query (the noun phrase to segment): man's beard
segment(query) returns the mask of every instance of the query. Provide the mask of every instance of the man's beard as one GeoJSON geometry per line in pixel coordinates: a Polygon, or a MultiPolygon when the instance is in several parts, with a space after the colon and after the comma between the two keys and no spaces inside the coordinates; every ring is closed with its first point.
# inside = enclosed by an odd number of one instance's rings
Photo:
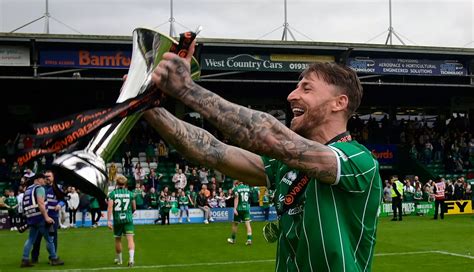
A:
{"type": "Polygon", "coordinates": [[[290,125],[290,129],[301,136],[308,138],[314,133],[314,129],[321,126],[325,122],[326,118],[327,106],[326,102],[317,108],[310,111],[306,111],[302,116],[298,117],[298,120],[295,122],[292,121],[290,125]]]}

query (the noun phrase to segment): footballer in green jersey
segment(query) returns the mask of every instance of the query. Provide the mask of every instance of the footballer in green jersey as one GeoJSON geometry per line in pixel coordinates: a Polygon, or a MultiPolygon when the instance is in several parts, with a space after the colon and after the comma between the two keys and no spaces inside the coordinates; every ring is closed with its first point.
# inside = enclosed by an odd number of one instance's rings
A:
{"type": "Polygon", "coordinates": [[[250,223],[250,196],[251,190],[249,186],[240,181],[236,181],[237,185],[233,188],[234,198],[234,219],[232,225],[232,230],[231,237],[227,239],[228,243],[234,244],[236,240],[236,235],[238,228],[239,222],[244,222],[246,227],[247,233],[247,238],[246,245],[252,245],[252,229],[250,223]]]}
{"type": "Polygon", "coordinates": [[[133,213],[136,209],[136,205],[133,192],[129,191],[127,188],[127,178],[122,175],[117,175],[115,179],[117,186],[109,195],[108,201],[107,220],[109,228],[114,231],[116,256],[115,263],[118,264],[122,264],[122,249],[121,238],[124,234],[127,238],[129,253],[129,260],[128,264],[130,267],[134,265],[134,248],[135,250],[134,236],[133,213]],[[113,224],[112,221],[112,214],[113,216],[113,224]]]}
{"type": "MultiPolygon", "coordinates": [[[[270,114],[230,102],[194,82],[191,77],[190,63],[195,44],[192,43],[185,61],[172,54],[166,54],[153,73],[152,81],[164,94],[172,96],[197,112],[219,130],[232,145],[220,141],[208,132],[178,119],[164,109],[155,108],[146,112],[145,117],[163,138],[189,159],[255,186],[260,185],[274,186],[278,193],[275,197],[276,207],[279,214],[280,234],[276,271],[370,271],[375,242],[378,211],[381,199],[381,186],[378,163],[367,149],[351,139],[347,129],[349,119],[354,118],[357,124],[363,122],[354,115],[361,102],[363,89],[356,72],[345,64],[349,51],[341,55],[337,62],[316,62],[309,64],[301,74],[294,90],[289,93],[287,100],[293,116],[289,128],[270,114]],[[272,162],[262,159],[262,157],[276,159],[272,162]],[[272,176],[269,168],[274,168],[272,176]]],[[[267,228],[274,234],[275,227],[267,228]]]]}

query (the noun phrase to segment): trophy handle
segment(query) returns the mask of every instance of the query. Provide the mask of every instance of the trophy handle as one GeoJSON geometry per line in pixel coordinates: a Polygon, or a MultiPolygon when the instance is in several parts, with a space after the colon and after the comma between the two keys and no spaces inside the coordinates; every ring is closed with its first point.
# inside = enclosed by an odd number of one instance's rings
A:
{"type": "MultiPolygon", "coordinates": [[[[136,113],[126,117],[119,122],[110,124],[100,129],[91,140],[85,149],[72,152],[60,156],[53,161],[53,167],[59,178],[86,193],[96,197],[100,200],[101,208],[105,209],[106,205],[105,200],[107,196],[108,186],[108,182],[107,171],[105,163],[111,160],[111,158],[132,128],[140,118],[142,113],[136,113]]],[[[127,78],[122,87],[121,92],[116,102],[119,103],[145,92],[152,86],[151,75],[165,52],[169,52],[172,46],[179,44],[170,37],[156,31],[144,28],[136,28],[133,33],[133,49],[131,62],[127,78]]],[[[193,57],[191,63],[191,75],[194,80],[200,77],[200,68],[197,60],[193,57]]]]}

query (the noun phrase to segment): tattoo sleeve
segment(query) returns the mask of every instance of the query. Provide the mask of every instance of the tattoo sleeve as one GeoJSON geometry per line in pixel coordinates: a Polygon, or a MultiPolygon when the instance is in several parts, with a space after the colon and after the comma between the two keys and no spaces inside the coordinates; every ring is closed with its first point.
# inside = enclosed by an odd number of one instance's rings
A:
{"type": "Polygon", "coordinates": [[[179,99],[189,106],[197,111],[236,144],[241,147],[252,152],[281,160],[290,166],[307,172],[308,175],[315,177],[324,182],[332,183],[336,180],[337,164],[334,152],[324,145],[304,138],[295,133],[281,123],[275,118],[269,114],[262,112],[249,109],[232,103],[205,89],[193,82],[194,83],[187,83],[185,90],[180,94],[179,99]]]}
{"type": "Polygon", "coordinates": [[[180,120],[163,108],[155,108],[144,113],[144,116],[151,125],[157,130],[167,143],[175,147],[179,153],[186,157],[187,160],[199,163],[211,167],[216,167],[220,161],[222,161],[226,151],[226,145],[217,140],[215,137],[208,132],[180,120]]]}

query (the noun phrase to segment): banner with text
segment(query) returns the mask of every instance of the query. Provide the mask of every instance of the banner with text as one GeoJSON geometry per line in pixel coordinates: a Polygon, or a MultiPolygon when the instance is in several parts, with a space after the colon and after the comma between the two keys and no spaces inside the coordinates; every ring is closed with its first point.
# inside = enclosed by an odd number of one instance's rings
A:
{"type": "Polygon", "coordinates": [[[0,66],[30,66],[30,51],[28,47],[16,46],[11,46],[1,45],[0,48],[0,66]]]}
{"type": "MultiPolygon", "coordinates": [[[[405,202],[403,203],[402,204],[402,209],[403,215],[430,215],[430,216],[434,215],[434,202],[419,202],[418,204],[411,202],[405,202]]],[[[382,203],[381,206],[381,212],[380,216],[383,217],[393,216],[392,204],[390,203],[382,203]]]]}
{"type": "Polygon", "coordinates": [[[130,65],[131,59],[132,51],[108,51],[88,50],[78,49],[76,50],[42,50],[39,54],[39,60],[40,66],[49,67],[58,67],[81,68],[87,68],[128,69],[130,65]]]}
{"type": "Polygon", "coordinates": [[[474,213],[474,211],[471,200],[457,200],[455,201],[445,201],[445,205],[447,213],[447,214],[451,215],[452,214],[470,214],[474,213]]]}
{"type": "Polygon", "coordinates": [[[398,156],[398,152],[397,145],[385,144],[366,144],[365,146],[368,148],[377,159],[380,165],[383,166],[389,166],[393,167],[397,162],[398,156]]]}
{"type": "Polygon", "coordinates": [[[348,63],[351,68],[357,72],[361,73],[376,74],[416,75],[427,76],[467,76],[467,69],[465,65],[455,60],[437,60],[415,59],[393,59],[349,58],[348,63]]]}
{"type": "Polygon", "coordinates": [[[329,62],[334,61],[334,56],[320,55],[287,55],[281,54],[261,55],[241,54],[235,55],[213,54],[201,54],[201,66],[202,70],[249,71],[281,72],[300,72],[306,68],[311,62],[329,62]]]}

